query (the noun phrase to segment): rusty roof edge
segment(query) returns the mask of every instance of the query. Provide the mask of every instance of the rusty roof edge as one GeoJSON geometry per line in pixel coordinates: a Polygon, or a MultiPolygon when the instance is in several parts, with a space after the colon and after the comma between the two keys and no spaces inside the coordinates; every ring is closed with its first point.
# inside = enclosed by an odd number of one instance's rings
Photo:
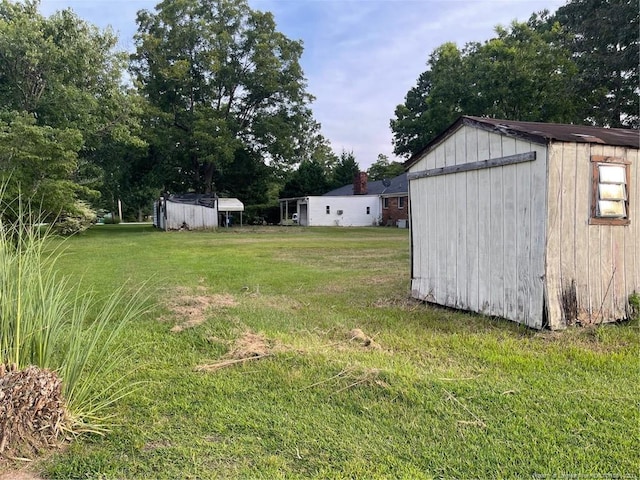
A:
{"type": "Polygon", "coordinates": [[[403,164],[406,172],[412,166],[420,160],[420,158],[445,140],[459,128],[464,125],[465,118],[469,117],[462,115],[455,120],[452,124],[439,134],[420,150],[414,154],[407,160],[403,164]]]}
{"type": "Polygon", "coordinates": [[[542,133],[538,134],[534,132],[529,132],[515,129],[510,126],[506,120],[504,125],[496,125],[490,122],[484,121],[484,118],[480,117],[464,116],[465,120],[464,124],[471,126],[493,133],[497,133],[545,145],[549,144],[551,140],[548,136],[542,133]]]}
{"type": "Polygon", "coordinates": [[[559,124],[540,122],[527,122],[462,115],[453,123],[421,149],[404,162],[404,169],[408,170],[423,157],[435,148],[463,126],[471,126],[492,133],[496,133],[544,145],[548,145],[554,142],[572,142],[610,144],[624,147],[637,148],[640,143],[640,134],[637,129],[620,129],[597,127],[582,125],[559,124]],[[609,141],[615,136],[619,136],[621,140],[610,143],[598,136],[598,130],[604,132],[609,141]],[[549,126],[562,128],[559,132],[550,131],[549,126]],[[575,133],[567,132],[567,127],[576,129],[575,133]],[[629,140],[629,133],[636,136],[629,140]]]}

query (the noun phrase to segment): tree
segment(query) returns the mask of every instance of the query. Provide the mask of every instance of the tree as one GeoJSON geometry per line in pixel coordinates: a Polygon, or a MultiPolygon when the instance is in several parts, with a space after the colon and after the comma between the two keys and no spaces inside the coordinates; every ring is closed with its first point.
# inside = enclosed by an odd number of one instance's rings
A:
{"type": "Polygon", "coordinates": [[[434,50],[427,61],[428,69],[419,76],[416,86],[409,90],[405,98],[405,103],[397,106],[395,112],[396,118],[391,120],[390,124],[393,134],[394,151],[396,155],[408,157],[419,150],[446,127],[458,116],[463,113],[463,107],[466,90],[464,82],[465,74],[462,54],[454,43],[446,43],[434,50]]]}
{"type": "Polygon", "coordinates": [[[16,220],[15,208],[9,204],[20,197],[28,199],[36,206],[43,206],[44,220],[53,220],[62,212],[75,210],[75,204],[68,199],[75,199],[82,187],[72,180],[77,164],[77,153],[82,145],[82,138],[79,132],[73,129],[57,129],[47,126],[38,126],[33,115],[11,112],[0,115],[0,184],[3,194],[1,212],[12,220],[16,220]]]}
{"type": "Polygon", "coordinates": [[[329,184],[323,167],[320,163],[313,161],[303,161],[295,172],[291,176],[291,178],[287,181],[280,194],[280,198],[291,198],[314,195],[321,195],[325,193],[329,190],[329,184]]]}
{"type": "Polygon", "coordinates": [[[299,61],[302,51],[302,43],[290,40],[277,31],[272,14],[252,10],[245,0],[163,0],[156,8],[156,12],[140,11],[137,18],[138,32],[135,37],[137,51],[133,57],[132,70],[149,105],[147,124],[153,129],[153,141],[157,152],[167,152],[160,160],[168,165],[168,169],[178,173],[185,188],[208,192],[214,191],[215,172],[227,169],[234,161],[235,155],[249,153],[267,159],[273,165],[296,162],[298,150],[302,142],[299,132],[305,132],[312,121],[307,105],[311,98],[305,91],[305,81],[299,61]]]}
{"type": "Polygon", "coordinates": [[[395,154],[406,157],[412,156],[462,114],[519,120],[561,122],[569,123],[578,120],[575,97],[571,85],[577,70],[569,52],[560,41],[561,33],[558,27],[538,28],[543,22],[535,14],[528,23],[513,22],[509,28],[497,27],[497,37],[486,42],[469,44],[461,51],[452,43],[443,44],[431,54],[428,61],[429,69],[418,77],[418,84],[407,93],[404,104],[398,105],[391,123],[395,154]]]}
{"type": "Polygon", "coordinates": [[[470,94],[463,108],[471,114],[524,121],[570,123],[578,121],[575,96],[572,87],[577,70],[569,52],[560,42],[561,33],[557,24],[548,29],[535,28],[542,23],[535,14],[528,23],[513,22],[509,28],[496,27],[497,37],[482,44],[469,44],[465,53],[470,94]]]}
{"type": "Polygon", "coordinates": [[[399,162],[390,162],[388,157],[383,154],[379,154],[377,160],[370,167],[367,171],[368,177],[370,180],[375,181],[394,178],[404,173],[405,169],[403,164],[399,162]]]}
{"type": "Polygon", "coordinates": [[[628,0],[573,0],[557,10],[555,14],[549,21],[559,23],[567,34],[564,38],[566,47],[570,49],[580,71],[575,84],[581,107],[580,113],[583,119],[595,125],[617,127],[628,126],[638,128],[640,108],[638,90],[639,80],[639,49],[640,41],[638,33],[640,15],[637,2],[628,0]]]}
{"type": "Polygon", "coordinates": [[[336,188],[353,183],[355,176],[359,173],[360,168],[352,151],[350,153],[343,150],[338,161],[332,170],[331,175],[330,188],[336,188]]]}
{"type": "MultiPolygon", "coordinates": [[[[2,0],[0,4],[0,110],[5,113],[4,133],[6,145],[14,145],[20,134],[30,135],[34,142],[28,149],[29,162],[12,162],[11,171],[3,170],[5,175],[10,174],[10,183],[23,182],[21,188],[41,197],[37,200],[50,218],[65,211],[73,212],[78,199],[95,200],[104,181],[102,165],[109,150],[104,144],[115,142],[131,144],[140,141],[131,135],[130,125],[135,121],[126,91],[120,82],[127,58],[114,49],[118,38],[109,30],[103,31],[81,20],[71,10],[64,10],[46,18],[38,13],[39,2],[31,0],[19,3],[2,0]],[[34,179],[29,164],[41,164],[47,177],[31,184],[28,179],[34,179]],[[65,153],[53,155],[50,143],[57,141],[65,153]],[[43,194],[43,182],[57,187],[43,194]],[[65,160],[65,168],[55,168],[62,156],[65,160]]],[[[22,153],[26,154],[26,146],[22,144],[22,153]]],[[[8,188],[17,190],[17,184],[8,188]]]]}

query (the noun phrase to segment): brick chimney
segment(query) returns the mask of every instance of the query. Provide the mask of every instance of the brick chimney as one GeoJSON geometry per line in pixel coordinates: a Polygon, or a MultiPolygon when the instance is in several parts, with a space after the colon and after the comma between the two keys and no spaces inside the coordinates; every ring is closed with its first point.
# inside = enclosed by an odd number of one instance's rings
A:
{"type": "Polygon", "coordinates": [[[367,172],[358,172],[354,178],[353,187],[354,195],[366,195],[368,190],[367,185],[367,172]]]}

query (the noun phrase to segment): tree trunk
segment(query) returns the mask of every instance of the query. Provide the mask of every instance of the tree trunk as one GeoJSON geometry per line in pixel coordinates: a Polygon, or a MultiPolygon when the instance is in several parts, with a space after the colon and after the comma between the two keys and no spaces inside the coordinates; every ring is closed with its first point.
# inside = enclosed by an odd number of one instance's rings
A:
{"type": "Polygon", "coordinates": [[[210,163],[204,164],[204,178],[205,194],[213,194],[213,180],[214,168],[214,164],[210,163]]]}

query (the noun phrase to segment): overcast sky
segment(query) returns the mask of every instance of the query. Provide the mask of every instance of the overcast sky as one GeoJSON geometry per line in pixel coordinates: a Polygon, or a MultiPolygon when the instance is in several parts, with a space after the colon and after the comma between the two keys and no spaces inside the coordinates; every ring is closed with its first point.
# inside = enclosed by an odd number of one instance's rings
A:
{"type": "MultiPolygon", "coordinates": [[[[308,91],[317,98],[312,106],[315,118],[321,123],[323,135],[329,139],[336,154],[340,154],[342,150],[353,151],[361,169],[367,169],[380,152],[397,161],[392,152],[392,136],[389,125],[395,109],[426,67],[427,56],[438,46],[451,40],[461,47],[469,41],[484,41],[493,37],[495,25],[509,25],[513,20],[526,21],[532,13],[546,9],[552,12],[564,4],[566,0],[248,0],[253,9],[273,12],[279,30],[291,39],[303,40],[304,50],[301,62],[308,84],[308,91]]],[[[158,0],[41,0],[41,12],[45,15],[70,7],[83,19],[102,28],[110,26],[119,34],[121,48],[133,51],[133,35],[136,30],[136,11],[143,9],[153,10],[158,0]]]]}

